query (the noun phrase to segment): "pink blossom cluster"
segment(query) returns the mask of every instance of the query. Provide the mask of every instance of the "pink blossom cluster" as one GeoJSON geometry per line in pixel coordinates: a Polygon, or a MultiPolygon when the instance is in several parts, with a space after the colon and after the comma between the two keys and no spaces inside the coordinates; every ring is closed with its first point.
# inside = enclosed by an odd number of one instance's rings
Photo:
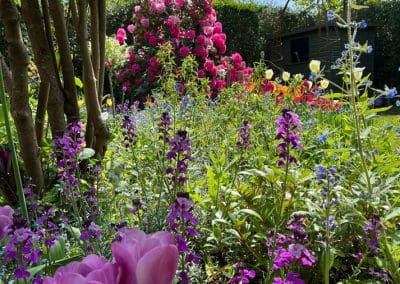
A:
{"type": "MultiPolygon", "coordinates": [[[[133,23],[127,26],[128,32],[132,35],[133,43],[129,53],[129,60],[123,69],[118,74],[117,78],[121,82],[123,93],[137,95],[132,92],[140,90],[143,94],[143,89],[150,90],[157,85],[156,80],[162,72],[156,57],[156,53],[160,44],[171,43],[178,66],[185,57],[193,55],[199,63],[198,78],[210,78],[211,97],[216,97],[221,89],[234,82],[245,80],[252,72],[251,68],[246,68],[240,54],[236,53],[229,57],[223,56],[226,51],[226,36],[222,29],[222,24],[218,22],[216,12],[211,6],[212,0],[146,0],[133,8],[133,23]]],[[[123,27],[117,30],[116,38],[119,43],[124,44],[126,32],[123,27]]]]}

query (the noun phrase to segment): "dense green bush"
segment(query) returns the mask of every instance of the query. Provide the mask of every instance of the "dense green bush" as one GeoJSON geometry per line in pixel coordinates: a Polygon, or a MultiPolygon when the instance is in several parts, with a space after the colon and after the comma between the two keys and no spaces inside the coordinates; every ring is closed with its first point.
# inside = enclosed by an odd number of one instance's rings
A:
{"type": "Polygon", "coordinates": [[[227,36],[227,54],[231,54],[235,52],[239,52],[247,63],[250,64],[255,61],[258,61],[260,57],[260,53],[262,49],[261,41],[259,40],[260,36],[260,25],[258,16],[261,9],[261,7],[251,3],[239,3],[233,0],[227,1],[216,1],[213,6],[217,13],[218,20],[222,23],[223,29],[227,36]]]}

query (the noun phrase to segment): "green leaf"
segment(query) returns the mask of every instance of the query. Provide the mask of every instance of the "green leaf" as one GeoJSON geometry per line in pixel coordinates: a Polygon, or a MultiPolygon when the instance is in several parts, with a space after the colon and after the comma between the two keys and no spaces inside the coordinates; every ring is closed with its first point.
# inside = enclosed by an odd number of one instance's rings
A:
{"type": "Polygon", "coordinates": [[[83,88],[83,84],[79,77],[75,77],[74,79],[75,81],[75,85],[80,88],[82,89],[83,88]]]}
{"type": "Polygon", "coordinates": [[[61,237],[60,239],[55,241],[55,245],[50,248],[49,253],[50,260],[54,262],[55,261],[62,259],[65,257],[65,243],[63,239],[61,237]]]}
{"type": "Polygon", "coordinates": [[[400,207],[397,207],[395,208],[383,218],[386,222],[387,221],[389,220],[397,217],[400,216],[400,207]]]}
{"type": "Polygon", "coordinates": [[[85,160],[90,158],[94,156],[95,154],[95,150],[90,148],[84,148],[82,152],[80,154],[78,159],[81,160],[85,160]]]}
{"type": "Polygon", "coordinates": [[[331,94],[322,96],[324,97],[322,98],[331,99],[342,98],[346,96],[342,93],[333,93],[331,94]]]}
{"type": "Polygon", "coordinates": [[[244,213],[251,216],[255,217],[261,221],[263,221],[262,217],[255,211],[251,209],[247,208],[246,209],[242,209],[238,212],[240,213],[244,213]]]}
{"type": "Polygon", "coordinates": [[[352,3],[351,8],[355,10],[367,9],[368,7],[369,6],[361,5],[353,4],[352,3]]]}
{"type": "Polygon", "coordinates": [[[377,108],[373,109],[369,109],[364,112],[365,117],[366,116],[371,114],[383,112],[387,111],[392,108],[392,106],[388,106],[388,107],[377,108]]]}

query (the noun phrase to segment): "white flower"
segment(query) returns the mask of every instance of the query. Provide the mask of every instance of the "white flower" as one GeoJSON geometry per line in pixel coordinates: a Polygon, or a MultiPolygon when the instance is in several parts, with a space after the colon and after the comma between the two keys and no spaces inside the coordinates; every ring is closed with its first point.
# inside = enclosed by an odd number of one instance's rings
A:
{"type": "Polygon", "coordinates": [[[265,72],[265,77],[267,80],[271,80],[274,74],[274,71],[271,69],[267,69],[265,72]]]}
{"type": "Polygon", "coordinates": [[[282,80],[286,82],[290,79],[290,75],[292,75],[288,72],[284,71],[282,74],[282,80]]]}
{"type": "Polygon", "coordinates": [[[310,64],[309,62],[309,67],[311,71],[311,72],[316,73],[318,73],[320,70],[321,61],[317,60],[311,60],[310,64]]]}
{"type": "Polygon", "coordinates": [[[327,89],[329,85],[329,81],[325,79],[321,80],[319,83],[321,88],[323,89],[327,89]]]}
{"type": "Polygon", "coordinates": [[[360,81],[363,75],[363,70],[364,72],[365,67],[361,67],[363,68],[354,68],[353,72],[355,80],[358,81],[360,81]]]}

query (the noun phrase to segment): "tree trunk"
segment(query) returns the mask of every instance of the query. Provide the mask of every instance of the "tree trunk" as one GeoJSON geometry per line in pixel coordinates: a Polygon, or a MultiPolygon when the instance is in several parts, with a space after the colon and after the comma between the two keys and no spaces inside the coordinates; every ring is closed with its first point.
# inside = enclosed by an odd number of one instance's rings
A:
{"type": "Polygon", "coordinates": [[[8,49],[13,82],[12,91],[10,95],[11,105],[11,111],[17,131],[20,146],[21,150],[21,154],[27,174],[32,178],[32,182],[36,187],[36,192],[40,192],[43,186],[43,174],[41,166],[40,151],[38,145],[29,102],[27,67],[29,63],[29,59],[27,50],[23,42],[20,26],[20,17],[16,6],[13,0],[0,0],[0,18],[2,19],[5,29],[5,37],[8,44],[8,49]]]}
{"type": "MultiPolygon", "coordinates": [[[[98,93],[100,98],[102,98],[104,94],[105,69],[105,52],[106,30],[106,5],[105,0],[98,0],[99,12],[99,39],[100,61],[100,68],[98,82],[98,93]]],[[[101,104],[101,99],[100,101],[100,106],[101,104]]]]}
{"type": "Polygon", "coordinates": [[[4,59],[3,55],[0,52],[0,62],[3,73],[3,75],[5,86],[6,92],[9,94],[11,94],[12,90],[12,86],[13,84],[12,79],[12,75],[10,70],[4,59]]]}
{"type": "Polygon", "coordinates": [[[49,94],[50,88],[50,84],[47,82],[41,82],[40,85],[38,100],[36,115],[35,120],[35,130],[38,142],[38,145],[41,149],[42,145],[42,144],[45,121],[46,108],[47,108],[49,94]]]}
{"type": "Polygon", "coordinates": [[[64,15],[64,9],[63,5],[60,0],[49,0],[49,9],[53,22],[57,44],[60,55],[60,61],[62,72],[65,96],[64,111],[67,117],[68,122],[72,122],[79,118],[79,109],[77,99],[77,94],[75,82],[75,78],[74,69],[72,61],[67,27],[64,15]]]}
{"type": "Polygon", "coordinates": [[[38,68],[39,74],[42,82],[48,82],[50,85],[50,94],[48,100],[47,110],[53,138],[57,137],[64,132],[66,124],[64,114],[64,101],[62,91],[59,84],[57,71],[55,67],[56,66],[49,43],[47,39],[43,17],[38,0],[22,0],[22,14],[27,27],[27,29],[35,59],[35,62],[38,68]]]}
{"type": "Polygon", "coordinates": [[[88,44],[87,24],[88,20],[87,10],[88,0],[78,0],[78,6],[75,0],[71,0],[70,5],[75,28],[78,36],[78,40],[83,60],[83,76],[85,99],[88,115],[87,129],[90,129],[91,125],[93,128],[93,139],[88,140],[93,142],[87,147],[92,147],[102,158],[105,153],[109,137],[109,130],[106,124],[101,117],[101,111],[99,101],[95,74],[88,44]]]}

